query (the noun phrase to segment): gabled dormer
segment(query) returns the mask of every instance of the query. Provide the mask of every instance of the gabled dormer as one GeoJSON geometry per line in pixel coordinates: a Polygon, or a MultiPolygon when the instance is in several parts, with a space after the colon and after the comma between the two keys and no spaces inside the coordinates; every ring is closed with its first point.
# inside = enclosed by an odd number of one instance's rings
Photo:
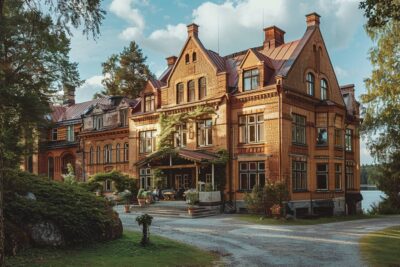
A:
{"type": "Polygon", "coordinates": [[[148,80],[144,89],[140,94],[141,102],[141,112],[144,113],[149,113],[154,112],[159,108],[160,108],[161,97],[160,90],[161,82],[157,80],[153,79],[149,79],[151,80],[148,80]]]}

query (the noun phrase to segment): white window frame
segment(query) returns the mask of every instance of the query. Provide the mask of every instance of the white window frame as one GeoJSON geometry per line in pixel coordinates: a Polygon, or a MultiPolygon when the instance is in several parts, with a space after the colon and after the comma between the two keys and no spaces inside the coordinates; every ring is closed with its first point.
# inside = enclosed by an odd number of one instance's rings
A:
{"type": "Polygon", "coordinates": [[[212,119],[206,119],[197,122],[197,144],[199,147],[212,146],[213,144],[213,135],[212,130],[213,126],[212,119]]]}

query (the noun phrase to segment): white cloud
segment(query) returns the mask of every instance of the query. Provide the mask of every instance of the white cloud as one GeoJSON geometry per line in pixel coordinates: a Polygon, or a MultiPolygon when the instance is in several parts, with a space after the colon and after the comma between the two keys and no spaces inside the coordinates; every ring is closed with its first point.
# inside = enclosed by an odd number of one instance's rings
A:
{"type": "Polygon", "coordinates": [[[109,7],[110,11],[119,17],[130,23],[136,27],[141,30],[145,28],[145,22],[143,17],[139,10],[139,9],[133,7],[136,5],[146,5],[147,1],[124,0],[113,0],[109,7]]]}
{"type": "Polygon", "coordinates": [[[100,92],[100,91],[103,87],[101,83],[103,76],[99,75],[97,75],[91,77],[87,79],[83,85],[76,89],[76,102],[78,103],[86,101],[91,100],[96,92],[100,92]]]}

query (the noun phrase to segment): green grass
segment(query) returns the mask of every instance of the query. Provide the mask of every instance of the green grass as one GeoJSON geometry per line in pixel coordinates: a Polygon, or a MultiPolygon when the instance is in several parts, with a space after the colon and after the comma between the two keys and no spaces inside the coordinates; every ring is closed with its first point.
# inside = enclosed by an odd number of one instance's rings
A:
{"type": "Polygon", "coordinates": [[[140,246],[141,233],[137,232],[124,232],[123,238],[105,243],[98,243],[87,246],[62,249],[43,249],[35,248],[24,251],[15,256],[6,259],[6,266],[39,266],[43,267],[74,266],[94,267],[101,266],[121,267],[128,266],[212,266],[213,261],[218,260],[217,255],[212,253],[201,250],[185,244],[168,239],[152,235],[150,237],[151,244],[145,247],[140,246]]]}
{"type": "Polygon", "coordinates": [[[242,214],[237,216],[241,220],[253,223],[265,225],[309,225],[322,224],[354,220],[365,219],[379,218],[381,216],[375,215],[361,215],[343,216],[339,216],[325,217],[313,219],[295,219],[293,220],[277,219],[266,217],[262,215],[250,214],[242,214]]]}
{"type": "Polygon", "coordinates": [[[400,247],[400,225],[395,227],[387,228],[383,230],[371,233],[361,238],[360,243],[361,254],[370,266],[400,266],[400,255],[399,251],[400,247]]]}

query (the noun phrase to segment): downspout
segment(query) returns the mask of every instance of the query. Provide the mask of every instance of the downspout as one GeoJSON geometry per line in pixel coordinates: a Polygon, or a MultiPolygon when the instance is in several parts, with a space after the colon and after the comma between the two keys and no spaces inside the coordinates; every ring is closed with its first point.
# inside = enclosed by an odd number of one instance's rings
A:
{"type": "Polygon", "coordinates": [[[282,132],[282,123],[283,119],[282,106],[282,92],[283,84],[280,84],[284,81],[278,79],[277,82],[277,90],[279,99],[278,103],[279,115],[279,138],[280,142],[279,147],[279,180],[282,181],[282,170],[281,172],[282,166],[282,137],[283,139],[282,132]]]}
{"type": "Polygon", "coordinates": [[[344,142],[344,150],[343,148],[344,154],[344,162],[343,166],[344,174],[344,198],[345,202],[344,204],[345,214],[346,216],[348,212],[347,203],[347,179],[346,162],[346,130],[349,124],[347,122],[347,107],[345,107],[345,112],[344,137],[345,135],[344,142]]]}

